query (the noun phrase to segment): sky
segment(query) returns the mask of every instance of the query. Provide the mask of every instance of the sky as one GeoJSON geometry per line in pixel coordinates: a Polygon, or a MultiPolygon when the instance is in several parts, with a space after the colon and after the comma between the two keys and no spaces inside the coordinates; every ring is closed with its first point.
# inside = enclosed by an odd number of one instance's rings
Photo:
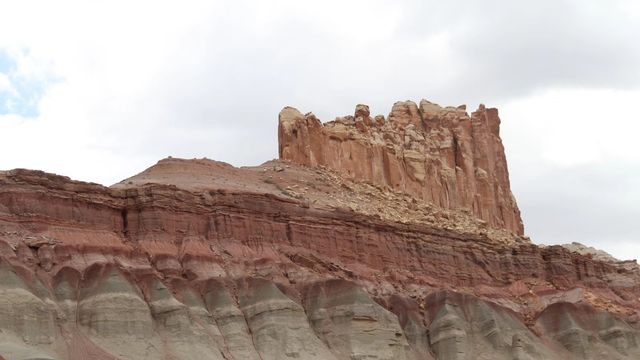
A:
{"type": "Polygon", "coordinates": [[[67,175],[75,179],[110,185],[145,169],[163,157],[210,158],[238,165],[255,165],[277,157],[277,113],[287,104],[305,112],[312,111],[324,122],[353,112],[357,103],[369,104],[373,113],[387,115],[394,101],[427,99],[442,105],[467,104],[472,111],[481,103],[499,108],[512,186],[523,215],[526,233],[537,243],[556,244],[576,241],[605,250],[621,259],[640,259],[640,116],[640,2],[632,0],[455,1],[398,0],[392,1],[241,1],[20,1],[3,3],[0,13],[0,169],[31,168],[67,175]]]}

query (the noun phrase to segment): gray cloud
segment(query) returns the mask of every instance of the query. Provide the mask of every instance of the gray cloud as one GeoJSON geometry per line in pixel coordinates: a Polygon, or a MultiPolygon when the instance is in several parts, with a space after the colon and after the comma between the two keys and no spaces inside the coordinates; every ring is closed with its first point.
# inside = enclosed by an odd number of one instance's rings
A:
{"type": "Polygon", "coordinates": [[[473,2],[457,1],[444,3],[438,6],[422,2],[415,2],[414,18],[405,24],[403,32],[417,40],[434,31],[444,30],[452,33],[451,42],[456,58],[460,63],[458,70],[460,74],[454,86],[471,98],[483,97],[492,101],[504,101],[514,96],[522,96],[536,89],[551,86],[621,88],[637,88],[640,83],[640,49],[634,35],[640,33],[640,22],[627,9],[628,2],[565,1],[512,2],[494,1],[473,2]],[[470,84],[464,89],[459,89],[463,83],[470,84]]]}
{"type": "MultiPolygon", "coordinates": [[[[398,9],[398,17],[385,18],[386,12],[376,12],[374,18],[358,18],[358,13],[348,17],[364,28],[374,29],[386,22],[393,23],[388,33],[360,44],[349,38],[340,38],[340,29],[327,30],[322,21],[313,21],[314,10],[297,9],[263,25],[250,25],[261,15],[250,7],[238,5],[226,9],[226,14],[211,14],[211,26],[205,26],[196,37],[174,50],[178,54],[151,93],[154,103],[164,107],[163,117],[169,122],[179,122],[182,126],[212,133],[233,132],[238,140],[258,147],[253,151],[229,156],[227,148],[208,147],[210,155],[237,163],[254,163],[276,155],[274,138],[265,134],[274,134],[274,119],[281,106],[294,105],[305,111],[313,111],[324,120],[352,112],[354,103],[369,103],[375,112],[386,114],[394,101],[427,97],[444,104],[468,103],[474,106],[481,102],[498,104],[543,88],[556,86],[622,88],[639,86],[640,49],[629,34],[640,33],[640,21],[634,21],[610,3],[604,4],[561,1],[544,1],[525,6],[518,2],[485,2],[481,5],[465,2],[421,2],[408,1],[391,4],[398,9]],[[444,54],[430,47],[433,36],[441,36],[444,54]]],[[[183,144],[179,141],[172,145],[172,131],[155,135],[150,141],[169,145],[167,149],[180,154],[183,144]]],[[[158,148],[144,142],[138,144],[141,149],[158,148]]]]}
{"type": "Polygon", "coordinates": [[[512,163],[512,178],[514,189],[526,222],[527,232],[536,240],[551,244],[577,242],[603,247],[620,258],[626,259],[638,256],[640,232],[637,227],[637,222],[640,217],[640,194],[637,189],[640,185],[640,175],[637,171],[639,165],[619,162],[558,167],[547,164],[532,171],[530,164],[520,163],[512,163]]]}

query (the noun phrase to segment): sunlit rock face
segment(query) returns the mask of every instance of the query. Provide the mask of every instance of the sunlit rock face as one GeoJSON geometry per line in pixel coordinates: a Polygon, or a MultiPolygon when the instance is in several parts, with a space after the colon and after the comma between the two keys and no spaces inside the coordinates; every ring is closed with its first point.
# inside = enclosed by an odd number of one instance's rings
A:
{"type": "Polygon", "coordinates": [[[521,234],[524,230],[517,204],[511,192],[504,148],[499,133],[500,120],[497,109],[481,105],[475,112],[468,114],[465,107],[442,107],[423,99],[419,105],[410,101],[395,103],[387,119],[381,116],[371,117],[368,106],[357,105],[354,116],[337,117],[334,121],[323,124],[311,113],[304,115],[294,108],[286,107],[279,115],[279,155],[282,159],[309,166],[323,165],[359,179],[403,191],[447,209],[466,209],[493,227],[502,228],[521,234]]]}
{"type": "Polygon", "coordinates": [[[497,115],[487,108],[464,118],[464,109],[444,108],[425,102],[397,104],[388,120],[369,116],[367,106],[358,106],[354,117],[328,126],[286,108],[280,126],[298,126],[302,118],[308,125],[288,128],[329,137],[336,144],[310,141],[288,142],[313,163],[332,147],[351,147],[355,155],[364,133],[377,140],[369,150],[405,172],[385,172],[379,163],[344,160],[351,173],[346,175],[324,167],[309,167],[286,161],[272,161],[256,167],[240,168],[210,160],[165,159],[141,173],[109,188],[38,171],[20,170],[0,172],[0,359],[111,360],[165,359],[240,360],[292,359],[521,360],[640,359],[640,271],[637,264],[560,246],[538,247],[518,234],[515,202],[505,206],[505,186],[501,181],[503,154],[497,142],[497,115]],[[357,181],[353,176],[368,171],[400,183],[406,192],[371,182],[357,181]],[[387,156],[402,133],[402,158],[387,156]],[[495,216],[495,204],[503,204],[501,217],[495,216]],[[377,147],[387,136],[392,146],[377,147]],[[419,146],[438,143],[437,151],[419,146]],[[423,192],[433,180],[432,195],[423,192]],[[468,195],[478,199],[469,209],[468,195]]]}

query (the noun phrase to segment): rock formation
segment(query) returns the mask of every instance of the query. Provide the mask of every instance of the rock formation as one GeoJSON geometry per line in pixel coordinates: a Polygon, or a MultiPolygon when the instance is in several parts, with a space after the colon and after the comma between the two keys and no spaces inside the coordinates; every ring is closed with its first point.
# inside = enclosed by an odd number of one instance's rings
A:
{"type": "Polygon", "coordinates": [[[279,118],[279,154],[281,159],[309,166],[323,165],[352,176],[357,179],[391,187],[447,209],[468,209],[491,226],[523,234],[524,230],[516,202],[511,192],[504,149],[499,134],[500,119],[496,108],[487,108],[483,105],[469,116],[465,106],[444,108],[423,99],[419,106],[410,101],[395,103],[387,120],[382,116],[371,117],[368,105],[357,105],[354,116],[339,117],[334,121],[323,124],[311,113],[303,115],[296,109],[289,107],[282,109],[279,118]]]}
{"type": "Polygon", "coordinates": [[[367,183],[328,168],[303,166],[284,161],[272,161],[256,167],[237,168],[207,159],[187,160],[169,158],[111,187],[74,181],[65,177],[32,170],[0,171],[0,359],[98,360],[181,359],[376,359],[499,360],[638,359],[640,355],[640,272],[636,263],[597,258],[558,246],[538,247],[521,235],[478,219],[478,213],[434,204],[432,199],[371,182],[367,183]]]}

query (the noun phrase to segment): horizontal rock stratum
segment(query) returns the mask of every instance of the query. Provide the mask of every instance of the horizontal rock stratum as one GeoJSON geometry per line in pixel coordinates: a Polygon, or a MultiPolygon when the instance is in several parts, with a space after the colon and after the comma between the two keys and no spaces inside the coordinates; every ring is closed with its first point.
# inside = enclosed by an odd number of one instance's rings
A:
{"type": "Polygon", "coordinates": [[[323,124],[311,113],[303,115],[295,108],[287,107],[282,110],[279,117],[279,155],[282,159],[309,166],[323,165],[359,179],[397,189],[447,209],[470,209],[476,217],[486,221],[492,226],[506,229],[520,234],[524,233],[520,212],[511,191],[505,153],[499,133],[500,120],[497,109],[481,106],[469,116],[464,107],[442,107],[423,99],[418,105],[410,101],[395,103],[387,120],[382,116],[371,117],[368,105],[357,105],[354,116],[339,117],[334,121],[323,124]]]}
{"type": "Polygon", "coordinates": [[[405,189],[369,181],[326,167],[311,167],[277,159],[255,167],[238,168],[213,160],[167,158],[137,175],[109,187],[75,181],[62,176],[22,169],[0,172],[0,359],[123,359],[263,359],[429,359],[448,360],[501,359],[640,359],[640,271],[637,264],[595,255],[583,246],[578,253],[561,246],[537,246],[510,228],[479,219],[478,213],[462,207],[447,207],[405,189]]]}

